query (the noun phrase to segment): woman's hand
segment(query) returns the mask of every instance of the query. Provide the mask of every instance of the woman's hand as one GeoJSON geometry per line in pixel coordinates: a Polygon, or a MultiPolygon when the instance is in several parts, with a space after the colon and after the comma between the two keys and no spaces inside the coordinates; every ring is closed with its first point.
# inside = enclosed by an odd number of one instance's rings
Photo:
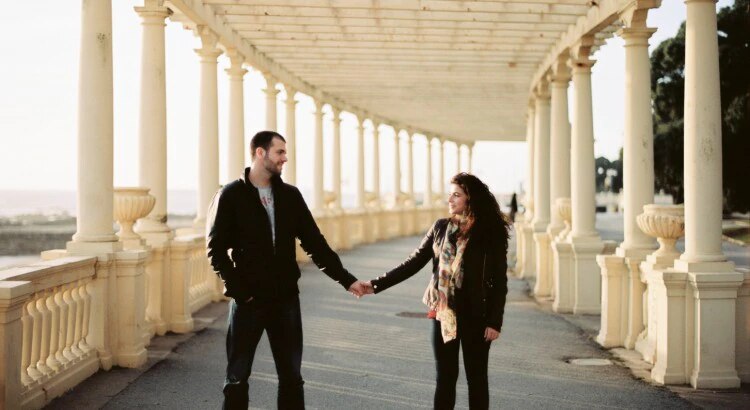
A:
{"type": "Polygon", "coordinates": [[[485,341],[487,342],[491,342],[495,340],[500,336],[500,332],[491,327],[486,327],[484,334],[485,341]]]}

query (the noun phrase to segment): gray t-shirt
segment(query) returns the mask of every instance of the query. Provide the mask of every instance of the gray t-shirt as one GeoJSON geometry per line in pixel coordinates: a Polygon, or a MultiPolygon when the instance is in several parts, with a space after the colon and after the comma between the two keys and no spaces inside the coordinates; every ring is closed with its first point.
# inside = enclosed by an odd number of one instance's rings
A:
{"type": "Polygon", "coordinates": [[[275,237],[274,200],[272,189],[271,187],[261,187],[258,188],[260,199],[262,204],[266,210],[269,219],[272,232],[272,240],[275,245],[275,237]]]}

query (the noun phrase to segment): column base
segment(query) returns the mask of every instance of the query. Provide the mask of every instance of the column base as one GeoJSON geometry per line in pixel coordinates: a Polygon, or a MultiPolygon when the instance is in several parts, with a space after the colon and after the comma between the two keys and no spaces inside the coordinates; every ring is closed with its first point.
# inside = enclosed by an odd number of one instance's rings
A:
{"type": "Polygon", "coordinates": [[[526,279],[536,276],[535,252],[533,238],[533,230],[530,223],[526,223],[523,227],[523,269],[518,277],[526,279]]]}
{"type": "Polygon", "coordinates": [[[179,318],[181,317],[176,318],[171,322],[169,327],[172,332],[181,334],[190,332],[194,329],[194,324],[193,320],[191,316],[187,316],[179,318]]]}
{"type": "Polygon", "coordinates": [[[117,356],[117,365],[122,367],[129,368],[136,368],[141,366],[146,363],[148,357],[148,353],[146,349],[142,348],[136,351],[125,353],[119,353],[117,356]]]}
{"type": "Polygon", "coordinates": [[[625,258],[614,255],[597,255],[596,260],[601,269],[601,320],[600,331],[595,340],[602,346],[608,348],[622,346],[627,324],[627,310],[628,290],[626,282],[627,270],[625,263],[625,258]]]}
{"type": "Polygon", "coordinates": [[[120,241],[108,242],[89,242],[69,241],[66,245],[67,254],[70,256],[83,255],[88,255],[109,254],[118,252],[123,250],[123,245],[120,241]]]}
{"type": "Polygon", "coordinates": [[[552,242],[553,254],[553,273],[554,277],[553,281],[556,287],[553,305],[553,311],[560,313],[572,313],[575,295],[575,281],[572,273],[573,269],[572,264],[573,260],[572,249],[572,245],[566,240],[557,239],[552,242]]]}
{"type": "MultiPolygon", "coordinates": [[[[685,273],[693,290],[694,305],[690,315],[688,341],[692,348],[693,366],[690,375],[690,384],[696,388],[735,388],[740,386],[740,380],[737,372],[736,341],[736,314],[738,290],[745,280],[745,274],[726,270],[734,267],[733,262],[718,263],[713,262],[714,267],[725,269],[717,272],[691,271],[685,273]]],[[[675,268],[705,268],[705,262],[699,265],[679,263],[684,261],[676,261],[675,268]]]]}
{"type": "Polygon", "coordinates": [[[552,292],[552,280],[550,246],[550,237],[546,231],[546,230],[534,233],[534,240],[536,257],[537,277],[536,283],[533,290],[535,297],[542,298],[547,298],[551,296],[552,292]]]}
{"type": "Polygon", "coordinates": [[[571,238],[571,243],[573,251],[573,276],[575,279],[575,294],[573,310],[573,314],[599,314],[601,311],[601,277],[599,267],[596,262],[596,256],[604,249],[604,244],[598,236],[591,237],[571,238]]]}
{"type": "Polygon", "coordinates": [[[644,331],[643,308],[643,304],[645,288],[641,278],[640,265],[653,250],[649,248],[625,248],[621,247],[616,250],[616,254],[625,258],[625,264],[627,268],[626,286],[628,289],[626,293],[628,299],[624,304],[627,310],[624,314],[624,319],[627,321],[623,344],[626,349],[634,349],[639,335],[644,331]]]}

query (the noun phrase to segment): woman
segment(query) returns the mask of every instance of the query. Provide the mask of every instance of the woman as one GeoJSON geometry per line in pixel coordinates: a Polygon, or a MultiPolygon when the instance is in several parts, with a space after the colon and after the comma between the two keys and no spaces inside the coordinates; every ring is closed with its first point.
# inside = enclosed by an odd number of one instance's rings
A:
{"type": "Polygon", "coordinates": [[[455,404],[459,346],[462,346],[469,393],[470,409],[487,409],[489,405],[488,376],[488,356],[491,342],[500,336],[507,290],[506,259],[508,239],[508,224],[495,198],[485,183],[472,174],[460,173],[451,179],[451,189],[448,201],[450,217],[436,221],[427,233],[418,249],[403,263],[383,276],[371,281],[369,291],[379,293],[413,276],[432,259],[432,277],[422,300],[429,308],[428,317],[432,318],[432,344],[436,361],[437,374],[434,401],[434,409],[453,409],[455,404]]]}

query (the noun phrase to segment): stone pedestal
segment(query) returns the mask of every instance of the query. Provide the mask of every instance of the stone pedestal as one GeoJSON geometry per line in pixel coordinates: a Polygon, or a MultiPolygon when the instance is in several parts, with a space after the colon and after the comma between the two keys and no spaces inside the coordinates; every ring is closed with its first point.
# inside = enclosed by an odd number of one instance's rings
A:
{"type": "Polygon", "coordinates": [[[599,267],[596,262],[596,256],[601,253],[604,248],[604,243],[597,237],[585,238],[580,238],[572,237],[570,241],[572,246],[573,254],[573,261],[575,281],[575,296],[573,310],[573,314],[599,314],[601,311],[601,278],[599,267]]]}
{"type": "Polygon", "coordinates": [[[566,239],[558,239],[552,242],[553,252],[553,269],[556,280],[556,284],[555,299],[553,303],[553,311],[560,313],[569,313],[573,312],[575,296],[575,279],[573,273],[573,251],[571,243],[566,239]]]}
{"type": "MultiPolygon", "coordinates": [[[[733,262],[707,263],[689,263],[679,260],[675,264],[675,270],[681,274],[687,274],[693,293],[694,303],[689,326],[694,325],[688,336],[687,343],[692,344],[692,349],[688,352],[693,361],[689,377],[690,384],[695,388],[735,388],[740,386],[736,365],[735,326],[737,293],[744,280],[744,274],[735,271],[733,262]]],[[[657,365],[661,357],[657,356],[657,365]]]]}
{"type": "Polygon", "coordinates": [[[147,357],[143,335],[145,315],[145,267],[149,252],[141,250],[128,250],[116,253],[115,257],[116,271],[117,317],[117,330],[118,340],[115,358],[115,363],[123,367],[134,368],[145,364],[147,357]]]}
{"type": "Polygon", "coordinates": [[[545,231],[540,232],[535,232],[533,237],[534,239],[536,258],[535,264],[537,269],[536,282],[533,290],[535,297],[542,298],[547,298],[551,296],[552,292],[552,272],[551,266],[552,258],[550,244],[550,235],[545,231]]]}
{"type": "Polygon", "coordinates": [[[654,271],[649,273],[648,284],[652,287],[658,301],[658,306],[656,314],[656,349],[657,353],[651,375],[654,381],[661,384],[682,384],[687,381],[685,372],[686,366],[686,351],[687,347],[686,338],[686,328],[687,322],[686,313],[687,275],[670,269],[666,269],[662,271],[654,271]]]}
{"type": "Polygon", "coordinates": [[[627,330],[627,303],[628,297],[627,274],[624,258],[616,255],[598,255],[596,259],[601,269],[602,292],[601,305],[601,324],[600,331],[596,339],[599,344],[607,348],[622,346],[624,337],[627,330]]]}

